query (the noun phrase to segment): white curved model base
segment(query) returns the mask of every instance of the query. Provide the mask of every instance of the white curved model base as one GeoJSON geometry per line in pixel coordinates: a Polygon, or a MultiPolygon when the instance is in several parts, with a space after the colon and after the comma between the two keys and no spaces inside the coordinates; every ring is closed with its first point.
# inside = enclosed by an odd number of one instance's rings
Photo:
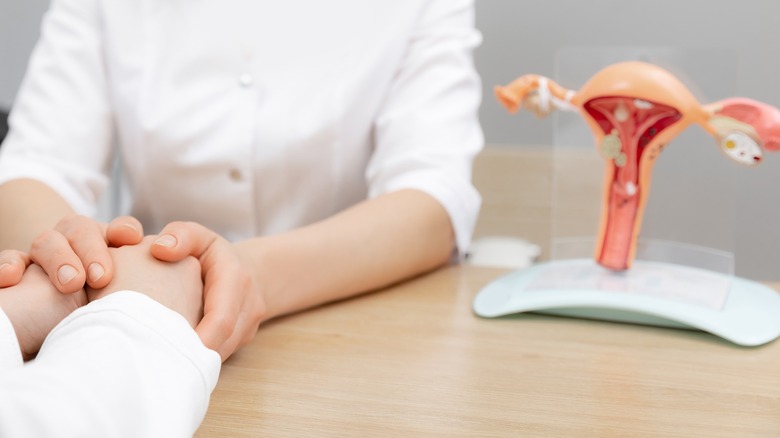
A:
{"type": "Polygon", "coordinates": [[[473,308],[477,315],[489,318],[524,312],[533,312],[679,328],[697,329],[711,333],[739,345],[754,346],[765,344],[780,336],[780,294],[766,286],[749,280],[681,265],[637,260],[629,271],[617,272],[606,270],[589,259],[573,259],[549,262],[505,275],[486,285],[475,297],[473,308]]]}

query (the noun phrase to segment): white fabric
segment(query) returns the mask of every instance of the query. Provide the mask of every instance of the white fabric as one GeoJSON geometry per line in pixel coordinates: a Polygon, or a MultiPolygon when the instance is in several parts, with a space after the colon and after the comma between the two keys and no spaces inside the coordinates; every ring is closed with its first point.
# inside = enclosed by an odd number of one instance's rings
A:
{"type": "Polygon", "coordinates": [[[419,189],[435,197],[451,215],[460,250],[467,248],[481,201],[471,182],[471,160],[484,144],[477,116],[481,90],[471,54],[482,38],[474,26],[473,0],[304,0],[262,1],[54,0],[10,118],[10,133],[0,152],[0,183],[17,178],[31,178],[46,182],[83,214],[94,214],[97,199],[107,189],[114,140],[120,147],[126,185],[123,211],[140,218],[149,232],[155,232],[171,220],[194,220],[233,240],[276,233],[320,220],[369,197],[404,188],[419,189]]]}
{"type": "MultiPolygon", "coordinates": [[[[93,302],[77,310],[55,327],[45,341],[36,359],[0,373],[0,437],[192,437],[203,419],[220,371],[220,358],[217,353],[206,348],[184,318],[142,294],[123,290],[93,302]]],[[[0,326],[5,332],[10,326],[0,326]]],[[[0,351],[4,356],[10,352],[0,351]]]]}
{"type": "Polygon", "coordinates": [[[13,327],[6,315],[0,307],[0,376],[5,370],[23,365],[23,360],[20,346],[13,327]]]}

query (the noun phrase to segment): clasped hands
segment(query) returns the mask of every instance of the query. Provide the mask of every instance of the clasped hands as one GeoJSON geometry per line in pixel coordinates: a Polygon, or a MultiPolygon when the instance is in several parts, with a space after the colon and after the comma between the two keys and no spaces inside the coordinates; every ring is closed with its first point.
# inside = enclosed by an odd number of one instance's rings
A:
{"type": "Polygon", "coordinates": [[[142,226],[134,217],[124,216],[103,224],[82,216],[71,216],[61,220],[53,229],[43,232],[34,240],[28,253],[15,250],[0,251],[0,304],[14,324],[26,359],[34,355],[51,329],[71,312],[88,301],[119,290],[130,289],[143,293],[183,315],[195,329],[205,346],[219,353],[223,361],[237,349],[252,340],[266,312],[264,297],[249,261],[231,243],[207,228],[193,222],[171,222],[156,236],[144,237],[142,226]],[[15,321],[26,321],[18,327],[15,321]],[[189,277],[201,281],[188,282],[189,277]]]}

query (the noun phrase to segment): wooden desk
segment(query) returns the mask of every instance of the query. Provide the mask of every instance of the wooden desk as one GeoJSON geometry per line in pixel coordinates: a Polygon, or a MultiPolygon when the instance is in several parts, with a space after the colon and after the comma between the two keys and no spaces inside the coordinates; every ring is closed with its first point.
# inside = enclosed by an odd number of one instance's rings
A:
{"type": "Polygon", "coordinates": [[[780,341],[756,348],[740,348],[706,333],[529,314],[517,317],[484,320],[471,313],[471,301],[479,289],[504,271],[456,265],[383,291],[289,317],[264,325],[254,342],[226,362],[198,437],[346,437],[386,437],[495,437],[499,436],[586,437],[759,437],[780,436],[780,341]]]}

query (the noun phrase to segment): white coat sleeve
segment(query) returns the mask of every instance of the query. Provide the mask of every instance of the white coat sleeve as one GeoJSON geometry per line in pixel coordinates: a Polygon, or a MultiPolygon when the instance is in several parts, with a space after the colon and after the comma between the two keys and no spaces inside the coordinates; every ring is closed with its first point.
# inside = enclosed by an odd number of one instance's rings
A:
{"type": "Polygon", "coordinates": [[[217,353],[206,348],[184,318],[144,295],[130,291],[122,291],[93,302],[75,311],[58,325],[46,339],[36,359],[21,367],[0,374],[0,437],[35,436],[79,437],[192,437],[206,413],[210,395],[216,384],[220,368],[220,359],[217,353]]]}
{"type": "Polygon", "coordinates": [[[484,140],[477,113],[481,100],[481,83],[473,64],[473,51],[481,41],[481,34],[474,28],[474,6],[472,0],[430,0],[418,20],[407,51],[376,120],[375,135],[376,149],[367,168],[367,177],[371,196],[406,188],[418,189],[432,196],[440,202],[448,212],[455,231],[457,246],[461,253],[467,249],[479,211],[481,199],[471,180],[471,171],[474,157],[483,148],[484,140]]]}
{"type": "MultiPolygon", "coordinates": [[[[13,326],[2,309],[0,309],[0,375],[13,368],[19,367],[23,365],[23,360],[20,347],[13,326]]],[[[0,397],[3,395],[0,392],[0,397]]]]}
{"type": "Polygon", "coordinates": [[[28,69],[9,115],[9,132],[0,150],[0,184],[11,180],[25,178],[37,180],[51,187],[80,214],[91,215],[96,211],[97,199],[108,185],[114,127],[112,108],[108,94],[106,64],[103,58],[103,44],[98,0],[53,0],[43,20],[41,35],[28,63],[28,69]]]}

